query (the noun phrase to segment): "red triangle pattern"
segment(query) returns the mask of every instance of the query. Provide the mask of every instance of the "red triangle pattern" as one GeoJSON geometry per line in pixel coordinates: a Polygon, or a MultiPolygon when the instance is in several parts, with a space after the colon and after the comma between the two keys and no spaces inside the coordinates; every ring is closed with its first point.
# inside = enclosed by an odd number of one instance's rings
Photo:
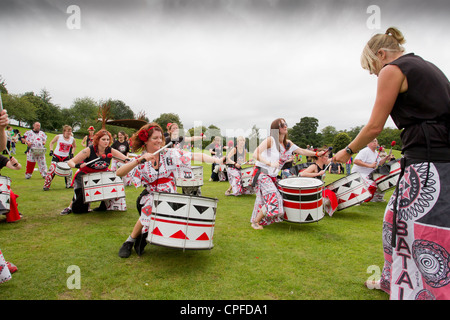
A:
{"type": "Polygon", "coordinates": [[[158,227],[157,227],[153,229],[152,234],[159,236],[163,236],[158,227]]]}
{"type": "Polygon", "coordinates": [[[203,234],[199,236],[196,240],[206,241],[210,240],[207,234],[206,233],[205,231],[203,234]]]}
{"type": "Polygon", "coordinates": [[[180,229],[179,231],[175,233],[171,236],[170,237],[170,238],[183,239],[189,240],[189,239],[180,229]]]}
{"type": "Polygon", "coordinates": [[[98,195],[102,193],[97,190],[94,194],[94,195],[98,195]]]}

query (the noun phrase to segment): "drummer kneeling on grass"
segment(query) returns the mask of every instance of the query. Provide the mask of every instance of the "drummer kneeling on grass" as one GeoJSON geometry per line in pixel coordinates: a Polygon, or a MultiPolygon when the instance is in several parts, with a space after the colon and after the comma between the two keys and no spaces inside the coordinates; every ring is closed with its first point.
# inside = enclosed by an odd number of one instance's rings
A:
{"type": "MultiPolygon", "coordinates": [[[[72,168],[78,168],[73,182],[74,190],[74,195],[72,201],[69,206],[60,213],[62,215],[66,215],[72,212],[75,213],[86,213],[90,211],[90,203],[84,203],[83,186],[83,176],[87,174],[107,171],[111,161],[111,157],[124,161],[128,161],[130,160],[119,151],[110,147],[112,140],[111,134],[106,130],[102,129],[95,134],[93,138],[93,144],[79,152],[74,158],[68,161],[68,165],[72,168]]],[[[94,209],[95,211],[114,210],[126,211],[126,203],[124,198],[118,198],[120,199],[103,200],[98,208],[94,209]]]]}
{"type": "Polygon", "coordinates": [[[135,186],[144,186],[145,188],[137,200],[137,205],[140,217],[135,224],[129,237],[123,244],[119,251],[119,257],[126,258],[130,256],[133,246],[138,254],[141,255],[147,242],[146,237],[149,231],[153,206],[153,192],[158,192],[177,193],[177,187],[174,179],[184,177],[184,172],[191,171],[191,159],[202,162],[220,164],[224,164],[224,158],[215,158],[202,153],[192,153],[181,150],[177,148],[163,148],[163,131],[159,125],[155,123],[149,123],[143,127],[131,137],[132,146],[134,152],[143,151],[142,155],[120,167],[115,173],[122,178],[130,172],[135,186]]]}

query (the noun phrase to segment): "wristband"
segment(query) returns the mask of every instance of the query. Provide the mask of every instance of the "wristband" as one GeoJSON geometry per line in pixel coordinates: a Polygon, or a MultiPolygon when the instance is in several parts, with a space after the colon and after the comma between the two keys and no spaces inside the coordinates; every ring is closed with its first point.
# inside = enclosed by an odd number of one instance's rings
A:
{"type": "Polygon", "coordinates": [[[75,168],[78,168],[79,169],[81,165],[81,163],[77,163],[76,165],[75,163],[75,168]]]}
{"type": "Polygon", "coordinates": [[[353,155],[354,153],[350,147],[348,146],[346,146],[345,150],[348,154],[353,155]]]}
{"type": "Polygon", "coordinates": [[[315,152],[315,157],[320,157],[318,155],[318,151],[315,152]]]}

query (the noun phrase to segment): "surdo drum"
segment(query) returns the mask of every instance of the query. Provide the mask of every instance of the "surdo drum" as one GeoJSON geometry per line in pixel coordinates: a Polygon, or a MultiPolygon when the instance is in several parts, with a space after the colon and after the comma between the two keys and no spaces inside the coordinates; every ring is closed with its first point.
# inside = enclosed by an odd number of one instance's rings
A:
{"type": "Polygon", "coordinates": [[[285,213],[284,220],[291,222],[302,223],[307,223],[319,221],[324,217],[322,196],[323,188],[323,182],[318,179],[305,177],[292,177],[278,181],[278,187],[283,199],[283,205],[285,213]]]}
{"type": "Polygon", "coordinates": [[[251,186],[252,180],[252,175],[254,168],[255,167],[249,167],[247,168],[242,168],[241,171],[240,169],[242,178],[241,179],[242,187],[246,188],[251,186]]]}
{"type": "Polygon", "coordinates": [[[56,164],[55,173],[55,174],[59,176],[66,177],[70,176],[71,172],[71,168],[69,166],[66,162],[59,162],[56,164]]]}
{"type": "Polygon", "coordinates": [[[335,192],[338,203],[337,210],[342,210],[349,207],[359,204],[372,197],[372,194],[368,190],[368,185],[360,174],[361,173],[354,173],[342,178],[326,186],[325,188],[335,192]]]}
{"type": "Polygon", "coordinates": [[[46,151],[46,148],[42,147],[33,147],[30,149],[30,153],[34,155],[35,156],[40,156],[45,155],[46,151]]]}
{"type": "Polygon", "coordinates": [[[10,210],[10,193],[11,179],[8,177],[4,176],[0,176],[0,214],[5,214],[9,212],[10,210]]]}
{"type": "Polygon", "coordinates": [[[153,244],[175,248],[186,249],[211,249],[213,246],[213,238],[217,205],[218,199],[199,196],[195,196],[173,193],[167,193],[153,192],[154,196],[154,203],[150,217],[150,223],[147,241],[153,244]]]}
{"type": "Polygon", "coordinates": [[[192,172],[188,171],[183,172],[183,178],[177,178],[176,181],[176,185],[180,187],[199,187],[203,186],[203,167],[201,166],[191,166],[192,172]]]}
{"type": "Polygon", "coordinates": [[[84,201],[85,203],[125,197],[125,193],[123,181],[121,177],[116,176],[115,172],[109,171],[103,171],[105,172],[90,173],[83,176],[83,187],[84,201]]]}
{"type": "Polygon", "coordinates": [[[370,175],[377,185],[377,187],[382,193],[392,188],[396,187],[397,183],[401,170],[400,160],[393,160],[374,170],[370,175]]]}

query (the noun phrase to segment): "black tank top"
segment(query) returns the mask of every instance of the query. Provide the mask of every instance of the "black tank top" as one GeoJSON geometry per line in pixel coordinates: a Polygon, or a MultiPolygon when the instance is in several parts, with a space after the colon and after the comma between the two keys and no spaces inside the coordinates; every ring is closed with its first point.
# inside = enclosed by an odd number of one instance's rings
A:
{"type": "MultiPolygon", "coordinates": [[[[111,158],[105,157],[106,158],[102,158],[86,166],[86,167],[97,170],[102,170],[102,171],[106,170],[109,166],[111,161],[111,158]]],[[[90,152],[90,156],[83,162],[87,163],[99,157],[96,153],[96,149],[92,144],[90,147],[89,145],[90,152]]],[[[105,154],[107,155],[112,152],[111,151],[111,147],[107,147],[105,150],[105,154]]]]}
{"type": "Polygon", "coordinates": [[[433,64],[424,60],[420,57],[411,53],[402,56],[389,64],[399,66],[399,68],[406,77],[408,85],[408,90],[404,93],[400,93],[391,112],[391,116],[394,122],[399,129],[404,129],[401,135],[403,146],[403,151],[416,147],[426,147],[426,139],[422,127],[422,122],[428,122],[428,129],[432,148],[450,147],[449,136],[450,108],[450,85],[448,80],[444,73],[433,64]]]}

